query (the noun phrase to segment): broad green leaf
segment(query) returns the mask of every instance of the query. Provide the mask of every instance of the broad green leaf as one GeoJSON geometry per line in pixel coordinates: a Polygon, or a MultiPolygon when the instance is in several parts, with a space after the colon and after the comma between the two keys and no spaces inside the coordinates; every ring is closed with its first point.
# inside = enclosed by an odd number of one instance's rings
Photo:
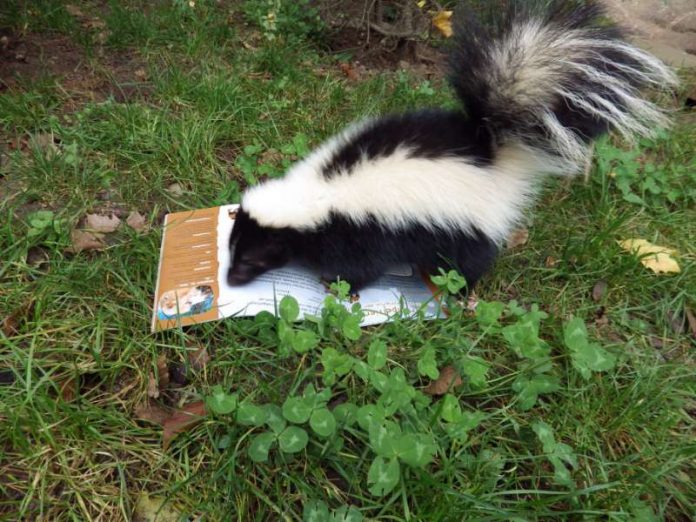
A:
{"type": "Polygon", "coordinates": [[[355,341],[361,337],[362,332],[360,328],[360,318],[355,315],[349,315],[345,317],[342,323],[341,328],[343,334],[347,339],[355,341]]]}
{"type": "Polygon", "coordinates": [[[476,411],[474,412],[464,411],[456,422],[445,425],[445,429],[446,429],[451,438],[455,439],[462,443],[467,440],[469,431],[479,426],[479,425],[486,416],[481,412],[476,411]]]}
{"type": "Polygon", "coordinates": [[[581,318],[575,317],[564,325],[564,340],[567,347],[572,351],[580,350],[588,343],[587,338],[587,330],[585,324],[581,318]]]}
{"type": "Polygon", "coordinates": [[[287,321],[282,320],[279,321],[277,326],[278,330],[278,339],[283,343],[288,345],[292,345],[295,339],[296,333],[292,326],[287,321]]]}
{"type": "Polygon", "coordinates": [[[267,414],[266,423],[272,431],[276,434],[281,433],[285,428],[287,424],[286,420],[283,418],[281,409],[278,405],[272,404],[266,406],[267,414]]]}
{"type": "Polygon", "coordinates": [[[308,440],[307,432],[302,428],[295,426],[289,426],[281,433],[278,439],[280,449],[285,453],[295,453],[301,451],[306,447],[308,440]]]}
{"type": "Polygon", "coordinates": [[[288,397],[282,405],[282,413],[284,418],[293,423],[300,424],[307,422],[309,419],[312,412],[312,407],[310,401],[302,397],[288,397]]]}
{"type": "Polygon", "coordinates": [[[543,421],[540,420],[532,422],[531,426],[537,437],[542,444],[545,453],[553,453],[556,443],[553,431],[550,425],[543,421]]]}
{"type": "Polygon", "coordinates": [[[308,352],[314,348],[318,345],[319,339],[315,333],[311,331],[307,330],[300,330],[296,332],[294,337],[291,342],[293,349],[298,353],[304,353],[308,352]]]}
{"type": "Polygon", "coordinates": [[[426,376],[433,380],[437,379],[439,375],[436,358],[436,353],[434,347],[428,347],[423,352],[417,363],[417,368],[420,375],[426,376]]]}
{"type": "Polygon", "coordinates": [[[383,373],[379,371],[368,368],[368,377],[370,382],[375,389],[382,393],[387,389],[389,378],[383,373]]]}
{"type": "Polygon", "coordinates": [[[303,522],[327,522],[329,519],[329,510],[327,504],[320,500],[314,500],[316,501],[311,501],[306,504],[303,509],[303,522]]]}
{"type": "Polygon", "coordinates": [[[549,393],[556,391],[560,388],[560,384],[558,378],[554,376],[544,374],[534,375],[531,379],[524,377],[520,377],[514,382],[512,387],[514,391],[518,393],[519,406],[524,411],[532,408],[536,402],[540,394],[549,393]]]}
{"type": "Polygon", "coordinates": [[[281,300],[279,304],[279,311],[280,317],[289,323],[294,322],[299,316],[299,306],[297,301],[293,296],[285,295],[281,300]]]}
{"type": "Polygon", "coordinates": [[[380,370],[386,364],[387,356],[387,346],[385,342],[380,340],[375,340],[369,345],[367,360],[370,367],[375,370],[380,370]]]}
{"type": "Polygon", "coordinates": [[[490,366],[485,360],[477,356],[467,356],[461,360],[461,369],[463,374],[467,376],[472,386],[476,388],[482,388],[486,386],[487,382],[486,377],[489,370],[490,366]]]}
{"type": "Polygon", "coordinates": [[[369,427],[369,438],[371,448],[379,455],[386,457],[391,457],[396,455],[396,444],[401,435],[401,429],[395,422],[389,421],[380,422],[372,422],[369,427]]]}
{"type": "Polygon", "coordinates": [[[239,404],[237,412],[237,421],[239,424],[251,426],[261,426],[266,422],[268,414],[266,409],[249,402],[243,402],[239,404]]]}
{"type": "Polygon", "coordinates": [[[369,381],[370,372],[374,371],[368,364],[363,361],[355,360],[353,368],[354,372],[365,382],[369,381]]]}
{"type": "Polygon", "coordinates": [[[358,509],[353,506],[348,507],[346,506],[342,506],[336,510],[329,516],[328,522],[362,522],[364,518],[362,514],[358,509]]]}
{"type": "Polygon", "coordinates": [[[592,371],[598,372],[610,370],[616,365],[616,356],[612,354],[595,343],[589,343],[584,347],[577,351],[572,351],[571,356],[574,367],[579,371],[585,380],[589,380],[592,371]]]}
{"type": "Polygon", "coordinates": [[[422,467],[432,462],[434,456],[437,451],[437,446],[432,437],[424,434],[418,434],[410,433],[401,436],[396,444],[396,450],[400,460],[413,467],[422,467]]]}
{"type": "Polygon", "coordinates": [[[321,361],[325,370],[329,369],[337,375],[342,376],[349,373],[353,366],[354,361],[351,355],[340,353],[333,348],[325,348],[322,352],[321,361]]]}
{"type": "Polygon", "coordinates": [[[584,322],[579,318],[574,318],[564,325],[564,340],[567,347],[569,348],[573,365],[580,373],[585,380],[590,379],[592,371],[604,371],[612,369],[616,363],[616,357],[595,343],[590,343],[587,338],[587,331],[584,322]]]}
{"type": "Polygon", "coordinates": [[[248,456],[255,462],[266,462],[268,459],[268,454],[274,443],[276,438],[276,434],[269,432],[264,432],[252,437],[248,450],[248,456]]]}
{"type": "Polygon", "coordinates": [[[375,404],[368,404],[359,408],[356,414],[356,419],[359,425],[364,431],[368,431],[370,427],[373,423],[381,424],[384,420],[385,414],[382,408],[375,404]]]}
{"type": "Polygon", "coordinates": [[[461,407],[459,401],[456,397],[451,394],[447,394],[442,398],[441,412],[440,414],[442,419],[448,422],[456,422],[460,419],[462,414],[461,407]]]}
{"type": "Polygon", "coordinates": [[[478,323],[484,327],[489,327],[497,324],[505,308],[504,302],[489,302],[479,301],[475,312],[478,323]]]}
{"type": "Polygon", "coordinates": [[[213,413],[221,415],[226,415],[233,412],[237,407],[238,398],[237,394],[227,394],[220,385],[216,385],[213,389],[212,395],[207,398],[207,404],[209,408],[213,413]]]}
{"type": "Polygon", "coordinates": [[[358,408],[355,404],[348,402],[340,404],[333,411],[334,416],[337,422],[349,427],[353,425],[357,422],[357,416],[358,408]]]}
{"type": "Polygon", "coordinates": [[[334,434],[336,430],[336,420],[332,412],[325,408],[321,408],[312,412],[309,423],[314,432],[323,437],[328,437],[334,434]]]}
{"type": "Polygon", "coordinates": [[[393,490],[399,482],[400,474],[400,467],[397,459],[393,458],[389,460],[385,460],[382,456],[377,456],[370,467],[368,473],[368,483],[370,493],[376,496],[384,496],[393,490]]]}

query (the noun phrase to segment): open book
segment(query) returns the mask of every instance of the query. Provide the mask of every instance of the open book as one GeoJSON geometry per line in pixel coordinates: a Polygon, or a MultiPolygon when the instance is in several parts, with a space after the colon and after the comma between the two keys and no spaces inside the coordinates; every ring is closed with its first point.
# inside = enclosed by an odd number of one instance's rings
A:
{"type": "MultiPolygon", "coordinates": [[[[237,204],[168,214],[165,219],[151,329],[156,331],[231,317],[253,316],[262,311],[276,313],[277,305],[284,295],[292,295],[299,303],[301,314],[318,315],[328,291],[318,274],[304,266],[293,264],[267,272],[248,284],[234,287],[227,284],[226,275],[230,263],[229,238],[233,226],[237,204]]],[[[378,324],[397,317],[408,317],[420,312],[426,318],[438,317],[440,309],[428,280],[410,266],[396,267],[381,278],[359,292],[359,300],[364,313],[363,326],[378,324]]]]}

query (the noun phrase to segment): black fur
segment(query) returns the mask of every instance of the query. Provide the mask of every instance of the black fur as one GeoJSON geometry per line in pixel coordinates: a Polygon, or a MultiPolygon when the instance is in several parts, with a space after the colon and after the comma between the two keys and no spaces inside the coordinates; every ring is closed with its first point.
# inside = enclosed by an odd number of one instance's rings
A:
{"type": "Polygon", "coordinates": [[[435,158],[445,156],[458,156],[477,166],[484,166],[490,164],[494,155],[493,145],[489,131],[460,112],[439,110],[424,110],[417,112],[387,116],[375,121],[352,137],[349,142],[338,148],[331,159],[323,168],[323,175],[328,179],[342,172],[348,172],[350,168],[363,159],[369,160],[392,154],[398,146],[410,149],[412,157],[435,158]]]}
{"type": "Polygon", "coordinates": [[[373,220],[361,225],[355,225],[347,218],[334,214],[325,226],[309,232],[287,228],[275,230],[260,226],[243,210],[239,210],[229,246],[235,251],[233,264],[228,273],[228,282],[233,285],[245,283],[269,269],[280,267],[291,258],[301,260],[317,269],[324,279],[334,282],[338,277],[348,282],[353,290],[358,290],[380,276],[391,266],[398,263],[411,263],[430,273],[436,274],[438,267],[458,269],[471,287],[490,269],[497,255],[497,246],[483,234],[477,231],[429,230],[419,224],[400,231],[389,230],[373,220]]]}

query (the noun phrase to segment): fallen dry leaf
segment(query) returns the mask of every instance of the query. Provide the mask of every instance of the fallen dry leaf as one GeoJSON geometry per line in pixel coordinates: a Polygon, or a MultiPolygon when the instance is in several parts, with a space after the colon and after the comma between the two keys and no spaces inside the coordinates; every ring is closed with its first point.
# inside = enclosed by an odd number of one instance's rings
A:
{"type": "Polygon", "coordinates": [[[134,75],[139,79],[145,79],[147,76],[145,69],[141,68],[139,68],[134,71],[134,75]]]}
{"type": "Polygon", "coordinates": [[[442,10],[435,15],[432,20],[433,25],[439,30],[442,35],[448,38],[453,35],[452,23],[451,19],[452,17],[453,11],[449,10],[442,10]]]}
{"type": "Polygon", "coordinates": [[[72,16],[77,17],[75,18],[80,18],[84,17],[84,13],[76,6],[71,4],[67,4],[66,6],[65,4],[65,10],[72,16]]]}
{"type": "Polygon", "coordinates": [[[512,249],[523,245],[527,242],[529,237],[529,233],[528,229],[524,228],[520,228],[512,231],[507,238],[506,245],[508,249],[512,249]]]}
{"type": "Polygon", "coordinates": [[[155,377],[154,372],[150,371],[148,375],[147,393],[148,397],[153,398],[159,398],[160,392],[157,378],[155,377]]]}
{"type": "Polygon", "coordinates": [[[446,366],[440,370],[439,377],[422,390],[423,392],[430,395],[442,395],[461,385],[463,382],[461,378],[453,366],[446,366]]]}
{"type": "Polygon", "coordinates": [[[60,395],[64,402],[71,402],[75,399],[77,392],[78,387],[77,384],[77,379],[74,377],[68,377],[68,378],[58,383],[60,395]]]}
{"type": "Polygon", "coordinates": [[[188,356],[189,362],[192,368],[197,371],[204,369],[206,365],[211,359],[205,347],[201,347],[194,351],[195,352],[190,352],[188,356]]]}
{"type": "Polygon", "coordinates": [[[202,400],[185,405],[183,409],[177,410],[163,422],[163,445],[166,450],[171,441],[176,435],[189,429],[203,420],[205,416],[205,404],[202,400]]]}
{"type": "Polygon", "coordinates": [[[467,298],[466,309],[470,311],[475,311],[479,303],[478,297],[477,297],[476,293],[472,290],[469,294],[467,298]]]}
{"type": "Polygon", "coordinates": [[[110,233],[115,231],[120,225],[120,219],[115,215],[87,214],[85,218],[85,223],[84,228],[93,232],[104,233],[110,233]]]}
{"type": "Polygon", "coordinates": [[[350,64],[344,62],[339,65],[341,70],[347,78],[353,81],[359,80],[359,76],[355,70],[350,64]]]}
{"type": "Polygon", "coordinates": [[[178,522],[181,518],[181,513],[173,507],[171,503],[166,501],[163,497],[150,496],[147,492],[142,492],[138,497],[134,508],[133,519],[134,522],[178,522]]]}
{"type": "Polygon", "coordinates": [[[599,302],[605,294],[608,286],[606,281],[602,280],[597,281],[593,287],[591,294],[593,301],[599,302]]]}
{"type": "Polygon", "coordinates": [[[171,415],[170,411],[156,403],[148,404],[147,402],[137,406],[134,412],[137,419],[142,420],[156,424],[163,425],[164,423],[171,415]]]}
{"type": "Polygon", "coordinates": [[[686,307],[685,309],[685,313],[689,326],[690,332],[691,330],[692,337],[696,338],[696,315],[689,309],[691,308],[686,307]]]}
{"type": "Polygon", "coordinates": [[[184,191],[181,185],[177,183],[173,183],[167,187],[166,191],[175,196],[177,196],[182,195],[184,191]]]}
{"type": "Polygon", "coordinates": [[[170,379],[168,367],[168,363],[166,355],[163,353],[159,355],[157,361],[158,385],[160,390],[165,389],[169,385],[170,379]]]}
{"type": "Polygon", "coordinates": [[[98,250],[102,249],[106,246],[103,240],[103,234],[82,230],[76,229],[71,232],[71,246],[68,250],[74,253],[76,253],[87,250],[98,250]]]}
{"type": "Polygon", "coordinates": [[[57,144],[55,136],[52,132],[46,132],[44,133],[37,133],[31,136],[30,143],[35,147],[47,153],[48,156],[53,156],[58,155],[60,151],[57,144]]]}
{"type": "Polygon", "coordinates": [[[632,253],[640,258],[640,262],[655,273],[679,273],[681,270],[679,264],[672,256],[676,254],[676,250],[661,246],[655,245],[643,239],[628,239],[626,240],[618,241],[619,245],[625,250],[632,253]]]}
{"type": "Polygon", "coordinates": [[[146,219],[143,215],[136,211],[131,211],[126,219],[126,224],[136,231],[140,232],[145,230],[146,226],[146,219]]]}

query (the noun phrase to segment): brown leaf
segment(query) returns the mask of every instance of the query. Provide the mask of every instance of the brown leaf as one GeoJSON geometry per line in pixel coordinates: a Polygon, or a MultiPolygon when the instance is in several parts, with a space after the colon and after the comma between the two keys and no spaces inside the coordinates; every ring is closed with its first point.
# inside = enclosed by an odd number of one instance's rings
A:
{"type": "Polygon", "coordinates": [[[146,219],[143,215],[136,211],[131,211],[126,219],[126,224],[136,231],[140,232],[146,230],[146,219]]]}
{"type": "Polygon", "coordinates": [[[35,147],[45,152],[48,156],[52,156],[57,155],[60,151],[57,145],[56,138],[52,132],[46,132],[44,133],[37,133],[31,136],[30,143],[35,147]]]}
{"type": "Polygon", "coordinates": [[[12,313],[3,318],[2,322],[0,325],[0,329],[5,336],[9,337],[13,337],[19,333],[19,319],[16,314],[17,313],[12,313]]]}
{"type": "Polygon", "coordinates": [[[86,214],[84,228],[93,232],[104,233],[110,233],[115,231],[120,225],[120,220],[116,215],[86,214]]]}
{"type": "Polygon", "coordinates": [[[344,62],[339,64],[340,69],[347,78],[353,81],[359,80],[359,76],[355,70],[350,64],[344,62]]]}
{"type": "Polygon", "coordinates": [[[188,357],[191,367],[197,371],[204,369],[206,365],[210,360],[211,358],[207,351],[206,347],[200,347],[195,351],[189,353],[188,357]]]}
{"type": "Polygon", "coordinates": [[[68,251],[76,253],[86,250],[101,250],[106,246],[103,240],[104,235],[103,234],[82,230],[76,229],[71,232],[71,242],[72,244],[68,251]]]}
{"type": "Polygon", "coordinates": [[[454,367],[450,366],[446,366],[440,370],[441,371],[438,378],[423,389],[423,392],[430,395],[442,395],[461,385],[463,382],[461,378],[454,367]]]}
{"type": "Polygon", "coordinates": [[[147,393],[148,397],[153,398],[158,398],[160,394],[159,386],[158,381],[155,377],[154,373],[151,371],[148,375],[147,393]]]}
{"type": "Polygon", "coordinates": [[[506,245],[508,249],[512,249],[525,244],[529,237],[529,233],[528,229],[524,228],[520,228],[512,231],[509,235],[506,241],[506,245]]]}
{"type": "Polygon", "coordinates": [[[599,280],[601,281],[597,281],[593,287],[591,295],[593,300],[596,302],[599,302],[605,294],[608,286],[607,282],[603,280],[599,280]]]}
{"type": "Polygon", "coordinates": [[[157,360],[158,382],[159,389],[165,389],[169,385],[170,379],[166,354],[161,353],[157,360]]]}
{"type": "Polygon", "coordinates": [[[550,268],[552,268],[558,264],[558,261],[552,256],[547,256],[545,260],[545,267],[550,268]]]}
{"type": "Polygon", "coordinates": [[[71,402],[75,399],[77,392],[77,379],[74,377],[68,377],[68,378],[58,383],[60,395],[65,402],[71,402]]]}
{"type": "Polygon", "coordinates": [[[145,79],[147,76],[145,69],[141,68],[139,68],[134,71],[134,75],[139,79],[145,79]]]}
{"type": "Polygon", "coordinates": [[[67,4],[66,6],[65,4],[65,10],[72,16],[77,18],[81,18],[84,17],[84,13],[76,6],[71,4],[67,4]]]}
{"type": "Polygon", "coordinates": [[[164,431],[163,432],[163,445],[166,450],[171,441],[176,435],[189,429],[203,420],[205,416],[205,404],[202,400],[188,404],[182,409],[176,411],[163,422],[164,431]]]}
{"type": "Polygon", "coordinates": [[[692,311],[687,307],[685,307],[685,313],[689,327],[690,331],[691,331],[692,337],[696,338],[696,317],[692,311]]]}
{"type": "Polygon", "coordinates": [[[150,404],[146,402],[136,407],[134,412],[136,418],[142,420],[156,424],[163,425],[165,421],[169,418],[171,414],[169,410],[156,403],[150,404]]]}

